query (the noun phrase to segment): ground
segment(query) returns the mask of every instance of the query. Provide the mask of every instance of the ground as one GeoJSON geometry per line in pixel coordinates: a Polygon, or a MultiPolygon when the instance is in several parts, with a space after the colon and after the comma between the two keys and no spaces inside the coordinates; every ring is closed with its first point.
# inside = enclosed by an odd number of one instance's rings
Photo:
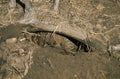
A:
{"type": "MultiPolygon", "coordinates": [[[[30,33],[26,31],[26,28],[29,28],[30,25],[20,24],[16,22],[23,18],[24,13],[22,9],[19,4],[15,9],[16,10],[11,10],[8,5],[9,0],[3,1],[5,0],[1,0],[0,3],[0,12],[1,10],[0,19],[0,79],[49,79],[103,79],[119,79],[120,77],[120,60],[118,59],[120,56],[119,51],[117,55],[118,56],[111,55],[107,52],[102,52],[98,50],[88,51],[86,52],[82,49],[78,51],[72,50],[68,47],[66,50],[75,52],[73,53],[66,53],[65,48],[67,45],[69,47],[68,43],[65,42],[67,41],[62,41],[66,46],[60,46],[56,44],[56,40],[53,38],[49,38],[49,33],[42,32],[34,33],[30,33]]],[[[40,22],[45,24],[48,25],[55,25],[59,24],[59,22],[69,21],[69,24],[75,27],[81,27],[81,28],[86,30],[91,36],[97,38],[101,40],[105,43],[109,42],[110,44],[111,45],[120,44],[120,9],[119,11],[120,5],[120,1],[118,0],[91,0],[93,1],[86,0],[82,1],[78,0],[65,0],[60,2],[59,14],[54,13],[53,8],[53,0],[40,0],[39,2],[36,0],[32,0],[36,13],[36,15],[40,22]]],[[[74,44],[72,44],[72,47],[74,47],[74,44]]],[[[67,38],[61,37],[65,39],[67,38]]],[[[67,42],[70,41],[69,39],[67,42]]],[[[58,39],[57,42],[59,42],[58,39]]]]}

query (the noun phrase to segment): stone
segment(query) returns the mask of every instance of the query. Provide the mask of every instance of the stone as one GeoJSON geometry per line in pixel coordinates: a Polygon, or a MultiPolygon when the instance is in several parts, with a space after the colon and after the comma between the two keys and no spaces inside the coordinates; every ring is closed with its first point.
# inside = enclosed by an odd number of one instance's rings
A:
{"type": "Polygon", "coordinates": [[[17,41],[17,39],[15,38],[10,38],[6,40],[7,45],[8,44],[12,43],[16,43],[17,41]]]}

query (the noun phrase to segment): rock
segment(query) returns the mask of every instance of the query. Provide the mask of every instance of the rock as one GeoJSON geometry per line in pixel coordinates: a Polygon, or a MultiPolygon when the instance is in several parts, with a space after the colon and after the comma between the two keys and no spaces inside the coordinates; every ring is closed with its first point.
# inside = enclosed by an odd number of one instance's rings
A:
{"type": "Polygon", "coordinates": [[[116,44],[118,45],[110,46],[109,45],[108,51],[110,54],[111,55],[116,58],[120,61],[120,44],[116,44]]]}
{"type": "Polygon", "coordinates": [[[17,39],[15,38],[10,38],[6,40],[6,42],[7,44],[12,43],[16,43],[17,41],[17,39]]]}
{"type": "Polygon", "coordinates": [[[120,44],[116,44],[118,45],[110,46],[109,46],[108,50],[110,53],[115,52],[120,52],[120,44]]]}

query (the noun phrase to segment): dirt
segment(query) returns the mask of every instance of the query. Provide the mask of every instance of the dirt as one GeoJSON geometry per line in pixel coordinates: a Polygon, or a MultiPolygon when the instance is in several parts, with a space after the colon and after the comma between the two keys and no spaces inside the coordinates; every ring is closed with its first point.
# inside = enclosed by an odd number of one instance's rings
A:
{"type": "MultiPolygon", "coordinates": [[[[6,52],[11,55],[14,56],[11,52],[15,51],[17,49],[19,50],[23,48],[25,51],[25,49],[29,50],[34,48],[32,61],[33,61],[32,65],[30,66],[27,75],[22,79],[40,79],[38,78],[47,79],[69,79],[119,79],[120,68],[120,64],[118,60],[115,58],[108,55],[110,54],[97,51],[91,52],[84,52],[76,51],[75,55],[71,54],[66,54],[66,52],[62,49],[64,48],[56,47],[51,47],[49,43],[49,46],[48,43],[45,47],[41,45],[44,43],[40,44],[39,44],[35,42],[37,40],[32,41],[29,39],[32,39],[32,34],[28,34],[30,35],[25,34],[22,34],[24,31],[19,28],[16,27],[12,25],[10,26],[6,26],[5,30],[1,30],[0,32],[1,32],[3,36],[0,38],[4,38],[5,39],[1,41],[1,52],[2,56],[7,56],[2,58],[1,61],[2,62],[4,58],[5,63],[1,63],[2,70],[4,70],[4,65],[11,62],[7,61],[6,60],[10,57],[5,54],[6,52]],[[19,40],[25,38],[27,39],[25,40],[27,41],[20,42],[6,43],[6,40],[12,38],[17,38],[17,40],[19,40]],[[13,33],[13,30],[19,30],[15,33],[13,33]],[[9,29],[11,28],[11,30],[7,31],[4,31],[9,29]],[[12,29],[13,27],[15,29],[12,29]],[[28,36],[26,38],[26,35],[28,36]]],[[[19,64],[17,67],[20,67],[20,69],[23,64],[19,64]]],[[[12,79],[14,78],[12,77],[11,77],[7,76],[12,79]]],[[[38,40],[40,41],[38,42],[44,42],[42,41],[38,40]]],[[[15,75],[14,77],[17,79],[17,78],[15,75]]],[[[4,79],[4,77],[2,78],[1,76],[1,79],[4,79]]],[[[24,57],[25,59],[23,60],[26,60],[26,58],[24,57]]],[[[25,27],[22,28],[25,29],[25,27]]],[[[43,32],[42,35],[44,34],[43,32]]],[[[12,61],[15,59],[11,60],[12,61]]],[[[8,73],[10,72],[5,72],[8,73]]],[[[44,38],[43,36],[42,38],[44,38]]],[[[16,65],[14,66],[16,67],[16,65]]],[[[6,69],[7,71],[7,68],[6,69]]],[[[24,71],[24,68],[23,69],[24,71]]]]}
{"type": "MultiPolygon", "coordinates": [[[[54,49],[52,48],[47,48],[47,50],[46,51],[43,47],[42,49],[39,48],[36,52],[37,54],[33,56],[35,56],[34,61],[35,61],[33,65],[31,66],[34,67],[29,70],[29,74],[23,79],[36,79],[40,78],[47,79],[65,79],[119,79],[119,71],[114,73],[114,65],[110,63],[112,62],[108,60],[110,59],[106,57],[103,57],[106,55],[99,56],[101,55],[96,54],[96,52],[87,53],[81,52],[74,56],[70,55],[64,55],[60,53],[64,51],[54,49]],[[113,72],[112,73],[109,71],[113,70],[113,72]],[[41,51],[42,50],[44,51],[41,51]],[[39,51],[41,52],[38,52],[39,51]]],[[[119,69],[119,65],[117,65],[115,69],[119,69]]]]}
{"type": "MultiPolygon", "coordinates": [[[[81,47],[77,45],[67,38],[60,35],[53,34],[51,33],[41,32],[37,32],[33,33],[27,32],[27,29],[32,27],[30,25],[26,25],[17,23],[21,18],[23,18],[24,13],[21,6],[17,4],[17,6],[15,10],[11,11],[8,5],[9,0],[3,1],[5,0],[1,0],[0,3],[0,13],[1,11],[0,18],[0,79],[120,79],[120,59],[119,61],[120,56],[119,51],[116,57],[107,52],[102,52],[98,50],[86,51],[86,45],[80,45],[84,47],[81,47]],[[13,40],[13,38],[15,39],[17,40],[13,40]]],[[[33,1],[33,5],[36,11],[36,15],[40,22],[45,24],[48,25],[56,25],[60,22],[68,21],[68,23],[74,27],[80,27],[86,30],[92,36],[105,42],[109,42],[110,45],[113,45],[120,44],[120,31],[119,33],[120,27],[120,9],[119,11],[120,5],[120,1],[118,0],[92,0],[94,1],[86,0],[82,1],[78,0],[65,0],[60,2],[59,13],[58,15],[54,13],[53,8],[53,0],[31,0],[33,1]]]]}

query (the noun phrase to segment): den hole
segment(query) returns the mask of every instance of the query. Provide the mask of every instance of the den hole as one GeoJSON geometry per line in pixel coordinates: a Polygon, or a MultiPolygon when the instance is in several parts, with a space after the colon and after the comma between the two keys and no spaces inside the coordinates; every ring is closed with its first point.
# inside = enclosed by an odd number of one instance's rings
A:
{"type": "MultiPolygon", "coordinates": [[[[44,32],[37,32],[39,31],[33,33],[35,34],[31,36],[31,41],[36,44],[40,46],[44,47],[48,46],[57,48],[56,45],[56,39],[55,41],[52,35],[54,35],[52,33],[44,32]]],[[[90,46],[87,45],[87,42],[86,44],[75,39],[71,38],[70,37],[58,34],[56,34],[63,38],[67,39],[74,44],[76,48],[72,49],[76,52],[90,52],[91,50],[90,46]]],[[[61,47],[59,48],[64,49],[64,47],[61,47]]],[[[66,41],[63,41],[63,43],[66,43],[66,41]]]]}

